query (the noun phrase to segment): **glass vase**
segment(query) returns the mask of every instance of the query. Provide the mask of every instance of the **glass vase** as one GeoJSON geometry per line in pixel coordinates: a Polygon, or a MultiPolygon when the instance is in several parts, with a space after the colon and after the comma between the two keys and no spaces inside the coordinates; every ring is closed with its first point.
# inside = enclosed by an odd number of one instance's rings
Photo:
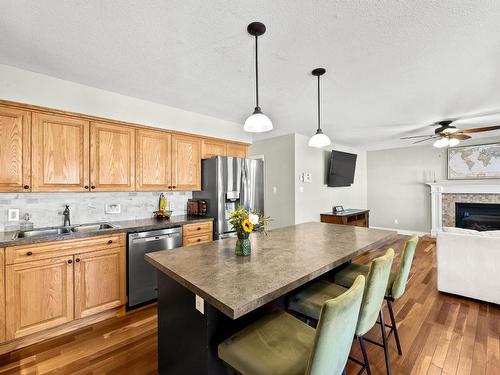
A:
{"type": "Polygon", "coordinates": [[[249,233],[238,233],[238,237],[236,242],[235,251],[235,255],[240,256],[249,256],[251,253],[251,243],[249,239],[249,233]]]}

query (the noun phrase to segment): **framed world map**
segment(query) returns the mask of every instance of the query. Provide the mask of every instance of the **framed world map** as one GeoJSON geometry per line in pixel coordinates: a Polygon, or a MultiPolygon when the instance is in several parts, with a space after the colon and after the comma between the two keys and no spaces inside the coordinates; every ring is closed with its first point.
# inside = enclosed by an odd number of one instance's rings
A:
{"type": "Polygon", "coordinates": [[[448,179],[452,180],[475,179],[500,179],[500,143],[487,144],[470,146],[454,147],[448,148],[448,179]]]}

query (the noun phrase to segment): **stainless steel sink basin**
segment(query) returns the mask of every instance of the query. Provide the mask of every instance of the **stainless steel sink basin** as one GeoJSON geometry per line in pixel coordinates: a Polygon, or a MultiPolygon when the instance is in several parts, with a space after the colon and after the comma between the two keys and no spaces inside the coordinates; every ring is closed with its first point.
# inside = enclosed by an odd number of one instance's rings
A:
{"type": "Polygon", "coordinates": [[[111,224],[107,223],[102,223],[98,224],[85,224],[77,226],[71,227],[71,231],[74,232],[86,232],[103,230],[116,228],[115,227],[115,226],[111,224]]]}
{"type": "Polygon", "coordinates": [[[53,235],[62,234],[66,234],[70,233],[70,228],[64,227],[60,227],[62,228],[46,228],[36,229],[28,231],[23,232],[19,232],[17,236],[19,238],[23,238],[36,236],[53,235]]]}
{"type": "Polygon", "coordinates": [[[89,232],[93,232],[103,230],[116,228],[116,226],[108,223],[100,223],[96,224],[85,224],[69,227],[40,228],[22,232],[18,232],[16,238],[24,238],[36,236],[42,236],[64,234],[74,233],[89,232]]]}

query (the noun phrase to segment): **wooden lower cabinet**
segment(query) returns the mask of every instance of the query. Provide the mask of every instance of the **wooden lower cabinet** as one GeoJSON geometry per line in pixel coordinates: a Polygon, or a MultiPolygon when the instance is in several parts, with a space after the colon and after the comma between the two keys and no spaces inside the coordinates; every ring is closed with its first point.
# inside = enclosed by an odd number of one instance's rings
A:
{"type": "Polygon", "coordinates": [[[73,256],[68,256],[10,265],[6,265],[6,340],[11,340],[63,324],[72,320],[74,316],[73,305],[73,256]]]}
{"type": "Polygon", "coordinates": [[[183,225],[183,246],[190,246],[213,241],[213,221],[205,221],[207,222],[202,222],[183,225]]]}
{"type": "Polygon", "coordinates": [[[4,258],[5,260],[4,253],[5,249],[0,247],[0,343],[5,341],[5,286],[4,269],[5,271],[4,262],[4,258]]]}
{"type": "MultiPolygon", "coordinates": [[[[0,249],[0,265],[7,264],[1,268],[5,270],[5,303],[2,303],[2,295],[0,291],[0,309],[5,306],[5,320],[0,313],[0,342],[15,340],[30,335],[31,343],[36,342],[36,337],[43,339],[46,332],[73,321],[106,312],[125,305],[126,301],[126,271],[125,234],[108,235],[92,237],[76,240],[59,241],[5,248],[5,253],[0,249]],[[5,322],[5,334],[2,340],[2,326],[5,322]]],[[[0,270],[0,285],[4,285],[2,281],[3,274],[0,270]]]]}
{"type": "Polygon", "coordinates": [[[77,319],[91,315],[116,307],[126,304],[126,278],[125,255],[122,248],[118,247],[111,249],[75,255],[75,264],[74,268],[75,282],[75,319],[77,319]]]}

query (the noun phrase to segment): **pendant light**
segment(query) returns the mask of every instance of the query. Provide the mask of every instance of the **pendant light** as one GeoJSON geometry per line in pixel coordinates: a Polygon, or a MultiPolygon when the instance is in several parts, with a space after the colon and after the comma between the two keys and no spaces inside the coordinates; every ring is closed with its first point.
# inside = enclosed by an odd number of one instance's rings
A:
{"type": "Polygon", "coordinates": [[[311,137],[308,143],[309,146],[319,148],[325,147],[331,144],[330,138],[322,132],[320,125],[320,76],[326,73],[326,69],[322,68],[317,68],[312,71],[313,76],[317,76],[318,82],[318,127],[315,135],[311,137]]]}
{"type": "Polygon", "coordinates": [[[272,130],[273,126],[271,121],[261,110],[259,103],[258,69],[258,37],[264,34],[266,30],[265,24],[258,22],[254,22],[248,25],[247,30],[249,34],[255,37],[255,64],[256,86],[256,106],[252,115],[248,117],[244,124],[244,130],[248,132],[258,133],[272,130]]]}

